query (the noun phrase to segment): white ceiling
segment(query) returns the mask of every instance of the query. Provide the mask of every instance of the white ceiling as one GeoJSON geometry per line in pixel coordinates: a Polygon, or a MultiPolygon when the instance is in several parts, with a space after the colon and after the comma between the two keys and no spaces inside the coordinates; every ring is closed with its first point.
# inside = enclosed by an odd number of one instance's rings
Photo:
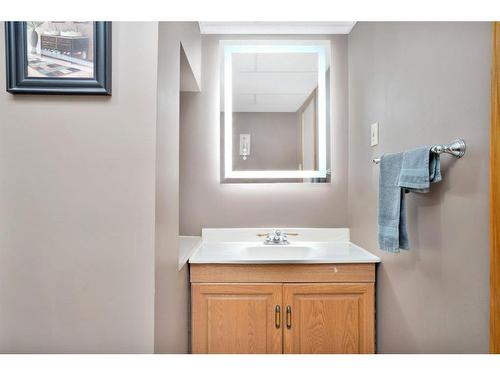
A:
{"type": "MultiPolygon", "coordinates": [[[[303,53],[242,53],[233,55],[233,112],[296,112],[317,86],[318,74],[318,55],[314,53],[309,54],[303,53]]],[[[223,82],[221,82],[221,93],[223,89],[223,82]]]]}
{"type": "Polygon", "coordinates": [[[315,34],[319,35],[326,34],[349,34],[354,26],[356,22],[346,21],[348,22],[199,22],[200,33],[203,34],[257,34],[279,34],[302,35],[308,35],[315,34]]]}

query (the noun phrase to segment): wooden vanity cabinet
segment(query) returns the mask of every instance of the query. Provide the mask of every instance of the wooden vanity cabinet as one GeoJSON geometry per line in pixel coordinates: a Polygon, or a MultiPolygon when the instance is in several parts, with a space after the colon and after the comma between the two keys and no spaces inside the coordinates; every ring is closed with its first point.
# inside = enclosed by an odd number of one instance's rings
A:
{"type": "Polygon", "coordinates": [[[252,353],[256,354],[299,353],[374,353],[375,327],[374,294],[375,264],[297,264],[251,265],[191,264],[192,297],[192,353],[252,353]]]}

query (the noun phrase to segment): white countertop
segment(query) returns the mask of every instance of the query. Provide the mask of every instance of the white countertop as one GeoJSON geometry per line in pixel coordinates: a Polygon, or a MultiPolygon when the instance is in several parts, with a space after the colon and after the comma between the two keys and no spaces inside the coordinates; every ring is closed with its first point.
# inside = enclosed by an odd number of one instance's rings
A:
{"type": "Polygon", "coordinates": [[[202,240],[200,236],[179,236],[179,251],[178,270],[181,270],[188,261],[189,259],[198,248],[201,244],[202,240]]]}
{"type": "Polygon", "coordinates": [[[279,245],[262,245],[262,242],[230,242],[220,243],[210,242],[201,244],[201,245],[189,260],[190,263],[231,263],[236,264],[287,263],[376,263],[380,262],[380,258],[350,242],[303,242],[299,244],[279,245]],[[258,250],[254,253],[248,250],[249,248],[258,250]],[[307,252],[307,256],[301,254],[307,252]]]}
{"type": "Polygon", "coordinates": [[[256,240],[256,235],[270,230],[258,228],[254,229],[215,229],[203,230],[202,241],[189,259],[189,263],[198,264],[221,263],[244,264],[308,263],[380,263],[380,258],[354,244],[349,241],[349,232],[347,228],[323,229],[311,229],[293,228],[283,229],[283,232],[298,233],[298,236],[289,236],[290,245],[265,245],[262,240],[256,240]]]}

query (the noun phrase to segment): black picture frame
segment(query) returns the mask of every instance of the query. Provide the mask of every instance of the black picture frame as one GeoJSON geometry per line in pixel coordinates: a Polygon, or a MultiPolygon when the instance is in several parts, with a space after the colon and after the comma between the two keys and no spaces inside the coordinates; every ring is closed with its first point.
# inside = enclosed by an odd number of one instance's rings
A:
{"type": "Polygon", "coordinates": [[[82,95],[111,95],[112,82],[111,77],[111,22],[93,22],[94,26],[94,78],[31,77],[27,77],[27,55],[28,51],[27,40],[27,23],[23,21],[5,21],[7,92],[14,94],[59,94],[82,95]]]}

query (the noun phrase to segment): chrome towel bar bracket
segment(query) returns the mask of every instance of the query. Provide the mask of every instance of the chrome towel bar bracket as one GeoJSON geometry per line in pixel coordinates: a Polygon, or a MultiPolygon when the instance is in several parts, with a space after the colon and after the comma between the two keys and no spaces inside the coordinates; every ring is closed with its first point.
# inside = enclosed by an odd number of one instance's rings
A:
{"type": "MultiPolygon", "coordinates": [[[[460,158],[465,155],[466,149],[466,144],[464,139],[459,138],[452,142],[448,144],[435,145],[431,147],[431,152],[438,154],[446,153],[455,156],[456,158],[460,158]]],[[[371,160],[378,165],[381,159],[379,158],[375,158],[371,160]]]]}

